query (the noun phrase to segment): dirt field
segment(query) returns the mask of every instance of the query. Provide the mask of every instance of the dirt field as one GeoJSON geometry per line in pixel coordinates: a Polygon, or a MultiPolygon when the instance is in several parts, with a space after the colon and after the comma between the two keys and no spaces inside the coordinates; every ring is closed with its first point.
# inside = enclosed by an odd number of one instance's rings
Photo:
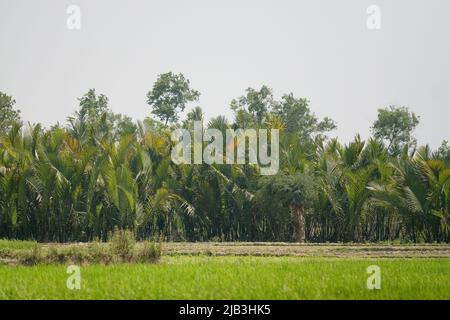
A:
{"type": "MultiPolygon", "coordinates": [[[[161,245],[163,256],[188,255],[233,256],[286,256],[309,257],[339,257],[350,258],[348,257],[375,258],[450,258],[450,244],[444,244],[356,244],[309,244],[287,243],[235,242],[163,242],[161,245]]],[[[14,259],[14,252],[24,252],[33,248],[33,243],[26,244],[18,242],[15,248],[11,243],[7,243],[0,247],[0,262],[4,262],[8,260],[14,259]]],[[[90,244],[86,243],[72,243],[68,244],[39,244],[44,253],[54,247],[64,248],[73,247],[82,251],[88,250],[90,244]]],[[[142,243],[137,243],[136,249],[140,247],[142,243]]],[[[106,246],[106,244],[101,244],[101,246],[106,246]]]]}
{"type": "Polygon", "coordinates": [[[178,254],[189,255],[196,255],[200,254],[213,255],[241,255],[264,256],[279,256],[330,257],[363,257],[386,258],[415,258],[419,257],[430,258],[450,258],[450,245],[425,244],[417,245],[391,245],[369,244],[365,245],[357,244],[303,244],[281,243],[193,243],[172,242],[162,244],[163,255],[174,255],[178,254]]]}

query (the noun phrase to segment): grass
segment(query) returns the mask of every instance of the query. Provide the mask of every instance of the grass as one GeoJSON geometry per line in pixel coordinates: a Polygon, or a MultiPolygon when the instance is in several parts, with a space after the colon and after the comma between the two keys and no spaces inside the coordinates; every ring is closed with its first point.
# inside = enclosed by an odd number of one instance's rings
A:
{"type": "Polygon", "coordinates": [[[5,250],[25,250],[32,249],[37,243],[33,241],[26,241],[12,240],[0,239],[0,251],[5,250]]]}
{"type": "Polygon", "coordinates": [[[147,241],[136,244],[134,240],[134,236],[128,231],[123,231],[119,230],[112,235],[111,240],[107,243],[96,242],[76,244],[39,244],[35,242],[0,240],[0,265],[27,265],[25,266],[48,264],[77,264],[81,265],[94,264],[129,263],[155,263],[159,261],[161,254],[161,245],[156,243],[147,241]]]}
{"type": "Polygon", "coordinates": [[[65,265],[13,266],[0,266],[0,299],[446,299],[450,299],[450,259],[446,258],[433,259],[425,258],[403,259],[337,258],[212,256],[164,256],[159,264],[134,264],[90,265],[81,268],[81,290],[70,290],[66,288],[67,273],[65,265]],[[366,286],[367,276],[366,270],[369,265],[378,265],[381,269],[381,290],[368,290],[366,286]]]}
{"type": "Polygon", "coordinates": [[[445,299],[450,300],[450,245],[337,244],[305,245],[282,243],[164,243],[162,247],[158,244],[149,242],[135,243],[132,235],[128,232],[116,232],[109,243],[69,244],[40,244],[30,241],[16,241],[0,240],[0,299],[445,299]],[[71,264],[81,265],[81,290],[70,290],[65,286],[68,278],[67,267],[71,264]],[[371,264],[381,267],[381,290],[368,290],[366,284],[369,275],[366,271],[371,264]]]}

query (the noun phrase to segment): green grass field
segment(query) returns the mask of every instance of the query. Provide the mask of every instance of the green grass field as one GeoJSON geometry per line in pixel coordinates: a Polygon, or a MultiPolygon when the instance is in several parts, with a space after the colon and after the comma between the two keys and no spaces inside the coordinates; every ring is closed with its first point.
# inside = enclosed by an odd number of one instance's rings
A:
{"type": "Polygon", "coordinates": [[[65,265],[12,266],[0,265],[0,299],[446,299],[450,299],[450,258],[411,258],[405,259],[363,258],[265,257],[239,256],[173,256],[163,256],[158,264],[133,264],[95,265],[81,267],[81,290],[70,290],[65,286],[68,276],[65,265]],[[369,265],[378,265],[381,269],[381,290],[367,290],[366,283],[368,276],[366,270],[369,265]]]}

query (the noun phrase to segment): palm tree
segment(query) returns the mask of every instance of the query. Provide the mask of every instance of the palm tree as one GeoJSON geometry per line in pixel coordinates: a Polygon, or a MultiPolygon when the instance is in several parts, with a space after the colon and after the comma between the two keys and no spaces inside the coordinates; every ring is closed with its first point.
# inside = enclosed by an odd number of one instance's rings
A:
{"type": "Polygon", "coordinates": [[[267,199],[272,202],[278,202],[289,207],[291,212],[294,225],[295,240],[300,243],[306,242],[306,228],[305,217],[314,202],[316,197],[316,193],[314,181],[310,175],[303,173],[298,173],[294,175],[279,174],[272,177],[261,179],[260,188],[257,199],[260,201],[267,199]]]}

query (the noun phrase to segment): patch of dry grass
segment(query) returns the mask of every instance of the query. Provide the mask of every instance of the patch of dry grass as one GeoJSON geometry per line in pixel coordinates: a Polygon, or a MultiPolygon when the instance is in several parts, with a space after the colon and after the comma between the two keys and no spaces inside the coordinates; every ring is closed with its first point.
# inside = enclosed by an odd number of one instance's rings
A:
{"type": "Polygon", "coordinates": [[[229,256],[283,256],[306,257],[367,258],[450,258],[450,245],[442,244],[396,245],[386,244],[305,244],[287,243],[235,242],[231,243],[219,242],[192,243],[186,242],[168,242],[161,245],[145,242],[127,245],[126,253],[122,247],[118,252],[117,244],[95,242],[91,243],[59,244],[35,244],[24,247],[18,245],[17,241],[12,242],[12,247],[8,248],[7,243],[3,241],[3,248],[0,252],[0,264],[14,265],[23,264],[28,265],[43,264],[63,264],[71,262],[85,264],[108,264],[120,262],[134,263],[139,262],[157,262],[161,255],[172,256],[182,255],[229,256]]]}
{"type": "Polygon", "coordinates": [[[184,243],[173,242],[163,244],[163,254],[170,255],[184,254],[187,255],[197,255],[202,254],[224,256],[222,255],[259,256],[292,256],[315,257],[372,257],[395,258],[411,258],[415,257],[432,258],[441,258],[450,257],[450,245],[442,245],[438,244],[428,245],[400,245],[358,244],[306,244],[284,243],[199,243],[184,243]]]}

